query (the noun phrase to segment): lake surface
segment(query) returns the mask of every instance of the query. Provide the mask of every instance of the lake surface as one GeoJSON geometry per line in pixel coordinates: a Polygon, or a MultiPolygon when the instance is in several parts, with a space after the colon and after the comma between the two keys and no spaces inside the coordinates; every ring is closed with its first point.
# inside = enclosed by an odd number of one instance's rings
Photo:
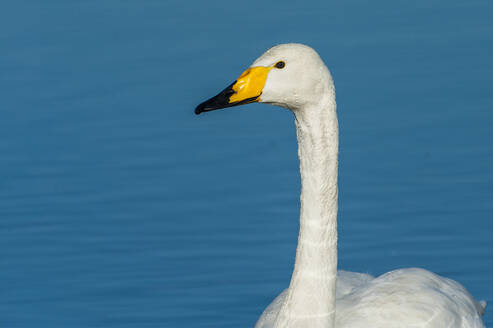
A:
{"type": "MultiPolygon", "coordinates": [[[[298,231],[299,181],[295,131],[291,112],[259,104],[195,116],[194,106],[226,87],[266,49],[280,42],[303,42],[316,48],[331,70],[336,84],[341,137],[340,166],[339,264],[341,269],[379,274],[395,268],[419,266],[460,281],[477,298],[493,302],[493,89],[493,2],[489,1],[340,1],[267,2],[195,1],[5,1],[0,12],[0,245],[0,327],[252,327],[265,306],[289,284],[298,231]]],[[[486,325],[493,326],[491,306],[484,317],[486,325]]]]}

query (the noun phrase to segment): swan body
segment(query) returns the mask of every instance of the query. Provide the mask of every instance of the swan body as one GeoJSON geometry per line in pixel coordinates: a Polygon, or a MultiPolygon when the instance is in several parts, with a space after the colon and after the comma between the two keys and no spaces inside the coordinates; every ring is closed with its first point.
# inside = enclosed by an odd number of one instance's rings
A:
{"type": "MultiPolygon", "coordinates": [[[[423,269],[415,268],[407,268],[389,272],[379,277],[375,278],[370,275],[343,271],[338,271],[336,283],[336,296],[335,327],[353,328],[406,327],[434,328],[443,327],[484,327],[480,316],[484,313],[485,303],[475,301],[471,295],[457,282],[437,275],[423,269]]],[[[273,327],[288,291],[286,288],[266,309],[256,323],[255,328],[269,328],[273,327]]]]}
{"type": "Polygon", "coordinates": [[[397,328],[401,327],[434,328],[450,327],[471,328],[484,327],[481,316],[486,306],[485,302],[477,302],[459,283],[422,269],[412,268],[393,271],[375,278],[367,274],[337,271],[338,149],[338,127],[334,86],[331,74],[316,52],[310,47],[299,44],[286,44],[272,47],[260,57],[232,84],[216,96],[199,105],[195,110],[196,114],[213,110],[255,102],[261,102],[280,106],[291,110],[294,114],[297,133],[301,180],[300,213],[300,228],[294,268],[290,284],[266,309],[256,324],[255,328],[397,328]]]}

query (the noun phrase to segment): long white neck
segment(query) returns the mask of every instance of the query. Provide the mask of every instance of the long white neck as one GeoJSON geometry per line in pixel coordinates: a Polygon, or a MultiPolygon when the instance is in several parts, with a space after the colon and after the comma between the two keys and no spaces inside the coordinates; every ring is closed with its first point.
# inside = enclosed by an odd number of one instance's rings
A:
{"type": "Polygon", "coordinates": [[[294,112],[298,138],[301,181],[301,188],[300,228],[294,269],[287,296],[275,323],[275,328],[333,328],[335,317],[335,296],[337,265],[337,225],[338,191],[337,183],[338,171],[338,125],[336,112],[335,93],[331,82],[319,103],[310,105],[294,112]]]}

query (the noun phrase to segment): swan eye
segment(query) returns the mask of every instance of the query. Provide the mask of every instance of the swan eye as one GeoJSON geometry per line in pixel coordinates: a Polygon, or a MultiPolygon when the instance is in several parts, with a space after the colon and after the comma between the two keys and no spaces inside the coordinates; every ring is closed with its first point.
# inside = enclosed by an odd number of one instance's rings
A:
{"type": "Polygon", "coordinates": [[[285,67],[285,63],[284,61],[280,61],[276,63],[275,66],[276,68],[281,69],[285,67]]]}

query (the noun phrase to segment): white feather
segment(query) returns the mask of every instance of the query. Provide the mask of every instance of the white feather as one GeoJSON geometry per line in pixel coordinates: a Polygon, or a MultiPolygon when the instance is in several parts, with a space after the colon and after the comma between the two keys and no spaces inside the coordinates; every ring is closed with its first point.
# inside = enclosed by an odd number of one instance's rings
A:
{"type": "Polygon", "coordinates": [[[281,59],[286,65],[281,69],[274,68],[270,71],[261,95],[261,102],[278,105],[289,109],[294,113],[299,147],[300,170],[302,183],[300,217],[300,230],[294,270],[289,287],[268,306],[256,324],[256,328],[397,328],[401,327],[432,328],[475,328],[484,327],[481,316],[486,306],[485,302],[477,302],[459,283],[424,270],[415,268],[396,270],[375,278],[366,274],[337,271],[338,128],[334,85],[330,72],[315,51],[309,47],[298,44],[287,44],[273,47],[254,62],[253,66],[272,66],[281,59]]]}

